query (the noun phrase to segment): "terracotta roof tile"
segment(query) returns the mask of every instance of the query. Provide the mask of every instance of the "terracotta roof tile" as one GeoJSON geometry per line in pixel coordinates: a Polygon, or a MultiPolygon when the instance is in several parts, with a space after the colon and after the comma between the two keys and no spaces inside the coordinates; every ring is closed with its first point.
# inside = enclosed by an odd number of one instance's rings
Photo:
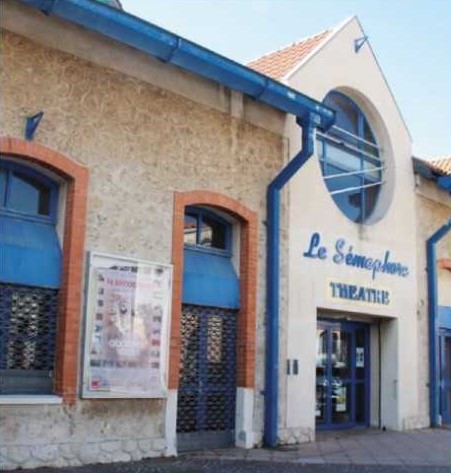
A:
{"type": "Polygon", "coordinates": [[[278,80],[282,78],[321,43],[328,37],[332,30],[326,30],[322,32],[274,52],[269,53],[257,59],[247,63],[247,66],[274,79],[278,80]]]}
{"type": "Polygon", "coordinates": [[[451,176],[451,156],[449,157],[437,158],[426,161],[425,162],[431,169],[439,174],[445,175],[447,176],[451,176]]]}

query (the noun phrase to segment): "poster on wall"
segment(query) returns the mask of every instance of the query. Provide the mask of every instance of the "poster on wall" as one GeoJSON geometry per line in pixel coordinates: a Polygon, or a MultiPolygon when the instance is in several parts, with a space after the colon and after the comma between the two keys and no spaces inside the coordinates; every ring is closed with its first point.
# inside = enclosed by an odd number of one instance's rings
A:
{"type": "Polygon", "coordinates": [[[165,397],[166,368],[172,279],[172,266],[163,264],[90,252],[87,285],[87,296],[84,344],[85,342],[82,394],[83,398],[158,398],[165,397]]]}

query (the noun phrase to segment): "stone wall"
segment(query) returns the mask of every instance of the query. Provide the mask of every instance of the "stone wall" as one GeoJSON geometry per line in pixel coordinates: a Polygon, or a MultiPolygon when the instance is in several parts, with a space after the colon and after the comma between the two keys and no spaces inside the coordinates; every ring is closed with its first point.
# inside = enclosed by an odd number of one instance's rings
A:
{"type": "MultiPolygon", "coordinates": [[[[417,206],[417,217],[418,227],[417,236],[418,286],[418,308],[417,315],[419,323],[418,340],[418,345],[420,352],[419,360],[420,380],[419,392],[420,397],[421,416],[429,417],[429,369],[428,365],[429,361],[428,297],[427,284],[426,242],[451,216],[451,197],[446,192],[439,190],[436,184],[417,176],[416,202],[417,206]]],[[[439,305],[451,305],[451,272],[438,269],[438,299],[439,305]]],[[[451,258],[451,232],[437,244],[437,258],[451,258]]]]}
{"type": "MultiPolygon", "coordinates": [[[[237,199],[259,215],[259,256],[257,300],[257,330],[255,424],[257,431],[262,425],[262,398],[264,362],[265,226],[266,186],[283,165],[286,147],[282,136],[246,122],[246,100],[241,116],[234,117],[180,96],[134,78],[40,45],[13,33],[4,31],[2,35],[1,104],[1,129],[4,136],[23,137],[25,117],[42,110],[44,117],[34,140],[65,155],[89,168],[88,215],[86,249],[132,256],[165,263],[171,263],[172,210],[173,192],[200,189],[216,191],[237,199]]],[[[1,406],[2,467],[10,468],[50,465],[57,466],[136,459],[164,454],[167,448],[164,437],[165,400],[78,400],[73,406],[57,405],[1,406]]],[[[283,120],[283,115],[272,114],[271,119],[283,120]]],[[[218,95],[225,92],[218,86],[218,95]]]]}

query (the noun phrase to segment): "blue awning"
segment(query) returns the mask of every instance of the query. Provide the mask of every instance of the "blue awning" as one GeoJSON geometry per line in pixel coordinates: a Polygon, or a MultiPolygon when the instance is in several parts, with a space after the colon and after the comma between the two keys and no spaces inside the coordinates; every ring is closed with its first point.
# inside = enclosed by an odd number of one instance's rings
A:
{"type": "Polygon", "coordinates": [[[442,328],[451,329],[451,307],[449,306],[439,306],[438,309],[438,322],[439,328],[442,328]]]}
{"type": "Polygon", "coordinates": [[[200,251],[185,249],[184,256],[183,292],[182,299],[183,303],[226,308],[239,308],[239,280],[236,273],[230,258],[219,255],[210,254],[200,251]]]}
{"type": "Polygon", "coordinates": [[[6,283],[53,288],[58,288],[60,284],[61,262],[62,258],[60,245],[54,225],[2,215],[0,215],[0,281],[6,283]]]}

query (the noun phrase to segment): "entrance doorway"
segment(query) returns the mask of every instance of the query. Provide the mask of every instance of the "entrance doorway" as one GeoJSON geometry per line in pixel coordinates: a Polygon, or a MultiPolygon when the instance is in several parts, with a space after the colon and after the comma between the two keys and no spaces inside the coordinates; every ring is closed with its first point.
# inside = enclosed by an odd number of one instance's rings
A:
{"type": "Polygon", "coordinates": [[[180,451],[202,448],[217,448],[232,445],[234,440],[236,377],[236,311],[232,310],[189,305],[183,305],[181,326],[182,342],[177,417],[178,447],[180,451]]]}
{"type": "Polygon", "coordinates": [[[179,451],[201,449],[207,449],[232,446],[234,442],[237,380],[236,358],[237,320],[240,305],[239,294],[239,281],[232,260],[232,251],[233,231],[232,224],[209,209],[196,207],[187,207],[185,211],[184,240],[184,265],[181,321],[180,326],[181,343],[177,413],[177,447],[179,451]]]}
{"type": "Polygon", "coordinates": [[[445,329],[440,332],[440,405],[440,409],[443,423],[447,424],[451,424],[451,330],[445,329]]]}
{"type": "Polygon", "coordinates": [[[316,388],[316,404],[315,415],[317,429],[335,429],[369,425],[369,376],[370,372],[369,345],[369,325],[355,322],[326,320],[319,320],[317,328],[316,388]]]}

